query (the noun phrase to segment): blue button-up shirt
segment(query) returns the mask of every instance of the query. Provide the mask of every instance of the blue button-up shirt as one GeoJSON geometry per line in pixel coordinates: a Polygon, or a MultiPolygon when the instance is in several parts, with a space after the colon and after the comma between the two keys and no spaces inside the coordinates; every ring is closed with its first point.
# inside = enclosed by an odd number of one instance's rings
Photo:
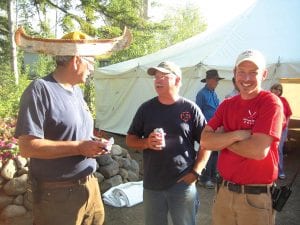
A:
{"type": "Polygon", "coordinates": [[[213,116],[216,110],[219,105],[219,100],[217,96],[215,91],[208,88],[206,84],[197,94],[196,99],[196,104],[199,106],[203,113],[207,121],[209,121],[213,116]]]}

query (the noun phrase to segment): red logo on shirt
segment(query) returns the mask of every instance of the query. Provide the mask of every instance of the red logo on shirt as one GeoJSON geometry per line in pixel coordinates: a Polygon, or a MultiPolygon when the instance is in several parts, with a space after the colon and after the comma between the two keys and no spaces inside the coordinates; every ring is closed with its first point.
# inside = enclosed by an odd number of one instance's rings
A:
{"type": "Polygon", "coordinates": [[[180,115],[181,120],[185,121],[183,122],[187,122],[191,119],[191,115],[190,112],[182,112],[180,115]]]}

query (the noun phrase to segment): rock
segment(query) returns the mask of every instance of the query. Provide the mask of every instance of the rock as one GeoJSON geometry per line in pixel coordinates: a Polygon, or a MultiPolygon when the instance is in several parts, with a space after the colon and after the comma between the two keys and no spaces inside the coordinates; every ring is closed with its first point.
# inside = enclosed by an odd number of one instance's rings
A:
{"type": "Polygon", "coordinates": [[[5,165],[3,167],[1,171],[1,176],[8,180],[12,179],[16,173],[17,171],[17,166],[14,160],[13,159],[9,159],[5,165]]]}
{"type": "Polygon", "coordinates": [[[112,187],[116,186],[122,183],[122,177],[119,175],[115,175],[117,176],[111,177],[111,178],[106,180],[101,183],[100,184],[100,188],[102,193],[106,192],[106,191],[112,187]]]}
{"type": "Polygon", "coordinates": [[[98,180],[98,182],[102,182],[104,180],[104,176],[100,173],[99,172],[95,172],[94,176],[95,174],[95,176],[98,180]]]}
{"type": "Polygon", "coordinates": [[[16,155],[15,161],[18,169],[19,168],[20,169],[26,166],[27,164],[27,159],[19,155],[17,157],[16,155]]]}
{"type": "Polygon", "coordinates": [[[2,211],[0,217],[3,218],[8,218],[21,216],[26,214],[26,210],[25,207],[17,205],[9,205],[5,207],[2,211]]]}
{"type": "Polygon", "coordinates": [[[117,155],[118,156],[122,155],[122,153],[123,151],[121,146],[117,145],[113,145],[111,151],[111,155],[117,155]]]}
{"type": "Polygon", "coordinates": [[[27,191],[24,196],[23,203],[24,201],[24,205],[27,210],[32,210],[33,206],[32,205],[33,199],[32,192],[27,191]]]}
{"type": "Polygon", "coordinates": [[[113,163],[113,160],[111,155],[107,154],[108,155],[103,155],[96,157],[96,161],[97,161],[100,167],[103,166],[109,165],[109,164],[113,163]]]}
{"type": "Polygon", "coordinates": [[[127,177],[128,181],[138,181],[139,179],[138,174],[137,174],[132,171],[128,171],[128,179],[127,177]]]}
{"type": "Polygon", "coordinates": [[[12,196],[8,196],[3,193],[1,193],[0,196],[0,212],[1,210],[2,209],[9,205],[13,202],[13,198],[12,196]]]}
{"type": "Polygon", "coordinates": [[[126,169],[122,168],[120,168],[119,173],[119,174],[122,178],[124,182],[128,177],[128,171],[126,169]]]}
{"type": "Polygon", "coordinates": [[[23,205],[24,201],[24,199],[23,195],[19,195],[14,199],[13,204],[18,205],[23,205]]]}
{"type": "Polygon", "coordinates": [[[24,174],[19,177],[15,178],[14,178],[10,180],[5,184],[3,188],[4,192],[8,195],[17,195],[22,194],[26,192],[27,186],[28,174],[24,174]]]}
{"type": "Polygon", "coordinates": [[[99,172],[107,179],[114,176],[114,175],[118,174],[119,170],[119,164],[117,162],[113,160],[114,161],[110,164],[105,166],[103,166],[99,168],[99,172]]]}

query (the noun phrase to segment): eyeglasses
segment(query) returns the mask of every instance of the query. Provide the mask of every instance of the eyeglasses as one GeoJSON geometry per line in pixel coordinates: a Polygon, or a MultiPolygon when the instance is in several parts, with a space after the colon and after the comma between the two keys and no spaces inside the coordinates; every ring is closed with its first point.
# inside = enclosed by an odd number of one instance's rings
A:
{"type": "Polygon", "coordinates": [[[173,76],[177,76],[175,74],[170,73],[166,74],[154,75],[154,79],[157,80],[161,79],[165,79],[169,78],[173,76]]]}
{"type": "Polygon", "coordinates": [[[273,88],[273,90],[283,91],[282,90],[281,88],[273,88]]]}

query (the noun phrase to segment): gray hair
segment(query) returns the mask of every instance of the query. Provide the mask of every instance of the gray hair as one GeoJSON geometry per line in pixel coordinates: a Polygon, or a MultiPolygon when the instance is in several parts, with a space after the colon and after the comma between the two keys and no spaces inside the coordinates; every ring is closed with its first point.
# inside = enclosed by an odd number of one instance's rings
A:
{"type": "Polygon", "coordinates": [[[71,60],[74,56],[55,56],[55,59],[57,66],[62,66],[64,65],[71,60]]]}

